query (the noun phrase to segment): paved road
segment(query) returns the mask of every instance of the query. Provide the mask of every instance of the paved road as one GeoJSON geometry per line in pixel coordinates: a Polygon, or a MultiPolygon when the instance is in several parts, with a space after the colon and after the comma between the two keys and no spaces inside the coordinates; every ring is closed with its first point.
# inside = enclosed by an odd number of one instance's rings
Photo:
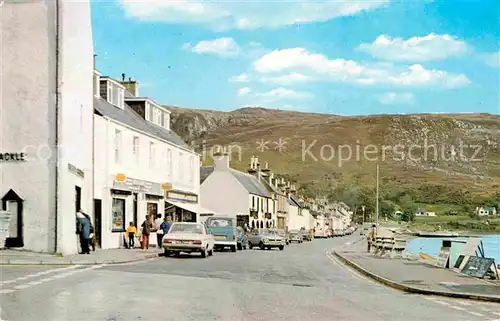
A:
{"type": "Polygon", "coordinates": [[[313,320],[318,321],[347,320],[351,321],[380,320],[446,320],[483,321],[500,319],[500,305],[405,294],[375,283],[342,266],[327,254],[328,250],[359,237],[351,236],[288,246],[284,251],[269,251],[251,250],[234,253],[218,253],[206,259],[194,258],[159,258],[139,263],[111,266],[81,266],[57,269],[26,267],[2,267],[2,287],[0,298],[2,304],[1,319],[9,321],[40,320],[64,321],[69,320],[115,321],[122,320],[169,320],[278,321],[313,320]]]}

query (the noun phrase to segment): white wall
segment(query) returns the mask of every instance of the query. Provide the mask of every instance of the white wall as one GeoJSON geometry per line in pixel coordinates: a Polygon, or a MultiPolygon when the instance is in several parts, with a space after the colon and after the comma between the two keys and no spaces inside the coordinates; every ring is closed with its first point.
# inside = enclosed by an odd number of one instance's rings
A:
{"type": "Polygon", "coordinates": [[[201,205],[206,208],[216,211],[216,215],[222,215],[236,218],[236,215],[248,214],[252,203],[249,203],[248,192],[228,170],[214,170],[203,183],[200,188],[201,200],[201,205]]]}
{"type": "Polygon", "coordinates": [[[55,251],[54,245],[55,189],[55,158],[38,157],[38,150],[49,152],[55,150],[54,112],[55,108],[54,94],[55,86],[55,4],[49,0],[18,3],[4,2],[1,10],[0,25],[1,36],[0,41],[2,77],[0,95],[1,106],[0,111],[0,151],[5,152],[26,152],[28,160],[24,163],[0,163],[0,196],[4,195],[11,188],[24,198],[24,241],[26,249],[37,251],[51,252],[55,251]]]}
{"type": "Polygon", "coordinates": [[[91,207],[91,176],[88,171],[85,180],[68,172],[68,162],[85,171],[91,168],[91,147],[92,91],[93,53],[89,1],[62,3],[60,7],[60,28],[65,31],[60,35],[59,53],[60,113],[61,125],[58,140],[59,148],[56,148],[56,9],[56,1],[44,0],[26,2],[3,2],[1,14],[2,50],[1,55],[2,73],[0,129],[0,149],[5,152],[27,152],[27,163],[2,163],[0,169],[0,193],[2,197],[11,187],[24,198],[24,249],[49,252],[75,253],[77,249],[75,231],[75,185],[82,186],[82,204],[86,209],[91,207]],[[58,218],[58,241],[55,247],[56,214],[58,218]],[[56,182],[56,165],[59,156],[59,178],[56,182]]]}
{"type": "Polygon", "coordinates": [[[94,52],[91,25],[90,5],[88,1],[68,2],[60,1],[60,17],[63,28],[60,37],[62,44],[60,66],[60,103],[61,103],[59,152],[60,156],[59,177],[60,184],[58,192],[59,215],[58,222],[58,251],[64,253],[77,253],[77,243],[75,233],[75,186],[81,187],[81,206],[88,214],[93,212],[92,189],[92,139],[93,97],[93,56],[94,52]],[[72,164],[77,168],[83,170],[85,174],[83,179],[68,170],[68,164],[72,164]]]}
{"type": "MultiPolygon", "coordinates": [[[[95,115],[95,175],[94,198],[102,200],[102,248],[115,248],[122,245],[123,233],[112,233],[112,218],[111,214],[112,198],[110,191],[116,174],[125,174],[127,177],[161,184],[172,183],[174,189],[199,195],[200,191],[199,181],[200,165],[199,155],[191,151],[183,150],[177,146],[157,139],[111,120],[95,115]],[[119,162],[115,162],[115,135],[117,129],[121,132],[121,145],[119,162]],[[152,141],[154,145],[154,166],[150,166],[149,147],[152,141]],[[134,137],[139,137],[138,155],[134,155],[133,144],[134,137]],[[171,171],[167,165],[167,149],[171,149],[172,161],[171,171]],[[189,165],[189,157],[193,157],[193,169],[189,165]],[[182,156],[184,164],[182,167],[179,152],[182,156]]],[[[126,199],[125,219],[126,225],[133,220],[133,196],[114,196],[113,197],[126,199]]],[[[147,203],[156,201],[145,200],[141,192],[138,202],[138,225],[142,222],[147,211],[147,203]]],[[[164,199],[158,202],[158,213],[164,213],[164,199]]],[[[155,244],[156,240],[151,238],[150,243],[155,244]]]]}
{"type": "Polygon", "coordinates": [[[299,209],[297,206],[293,205],[289,205],[289,210],[287,218],[287,225],[289,230],[296,230],[301,228],[302,221],[302,217],[299,214],[299,209]]]}

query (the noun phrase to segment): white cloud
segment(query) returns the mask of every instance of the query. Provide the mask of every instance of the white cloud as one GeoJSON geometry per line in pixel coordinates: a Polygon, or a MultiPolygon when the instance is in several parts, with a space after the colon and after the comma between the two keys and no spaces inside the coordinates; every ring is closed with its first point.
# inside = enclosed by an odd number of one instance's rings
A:
{"type": "Polygon", "coordinates": [[[384,94],[377,97],[378,101],[382,104],[386,105],[401,104],[412,104],[414,101],[414,97],[413,93],[401,93],[389,92],[384,94]]]}
{"type": "Polygon", "coordinates": [[[258,73],[268,74],[288,72],[292,71],[306,74],[310,74],[320,79],[356,83],[366,85],[416,86],[429,86],[447,88],[456,88],[468,85],[470,81],[464,74],[455,74],[440,70],[429,70],[418,64],[405,67],[397,67],[390,63],[376,64],[361,64],[352,60],[347,60],[339,58],[335,59],[330,59],[325,55],[309,52],[303,48],[291,48],[272,51],[254,62],[254,68],[258,73]]]}
{"type": "Polygon", "coordinates": [[[280,76],[268,77],[263,77],[259,80],[264,83],[272,83],[282,85],[288,85],[307,82],[313,79],[313,78],[300,73],[293,72],[288,74],[280,76]]]}
{"type": "Polygon", "coordinates": [[[250,78],[248,74],[244,73],[239,75],[231,77],[229,80],[231,82],[249,82],[250,80],[250,78]]]}
{"type": "Polygon", "coordinates": [[[197,0],[120,0],[121,4],[124,9],[126,16],[141,20],[163,22],[173,24],[193,24],[204,25],[217,30],[240,29],[275,28],[289,25],[328,21],[340,17],[351,16],[385,6],[390,0],[341,1],[337,0],[311,1],[306,0],[288,1],[273,1],[264,3],[260,0],[234,1],[220,1],[216,2],[197,0]]]}
{"type": "Polygon", "coordinates": [[[239,97],[240,96],[243,96],[249,94],[251,91],[252,90],[248,87],[243,87],[245,88],[240,88],[237,93],[239,97]]]}
{"type": "Polygon", "coordinates": [[[313,96],[311,93],[291,90],[286,88],[281,87],[265,92],[261,93],[258,93],[255,95],[264,98],[269,101],[282,100],[294,100],[312,98],[313,96]]]}
{"type": "Polygon", "coordinates": [[[482,54],[482,57],[486,63],[490,66],[494,68],[500,68],[500,51],[498,51],[498,52],[482,54]]]}
{"type": "Polygon", "coordinates": [[[374,57],[383,60],[420,62],[438,60],[442,60],[454,56],[459,56],[465,54],[468,49],[467,43],[447,34],[439,35],[433,33],[422,37],[413,37],[406,40],[402,38],[392,38],[387,35],[381,35],[372,43],[363,43],[356,49],[369,53],[374,57]]]}
{"type": "Polygon", "coordinates": [[[191,46],[191,44],[184,44],[183,47],[184,49],[188,49],[194,52],[199,53],[212,54],[225,57],[238,55],[241,51],[241,49],[237,43],[232,38],[226,37],[210,40],[206,40],[198,42],[195,46],[191,46]]]}

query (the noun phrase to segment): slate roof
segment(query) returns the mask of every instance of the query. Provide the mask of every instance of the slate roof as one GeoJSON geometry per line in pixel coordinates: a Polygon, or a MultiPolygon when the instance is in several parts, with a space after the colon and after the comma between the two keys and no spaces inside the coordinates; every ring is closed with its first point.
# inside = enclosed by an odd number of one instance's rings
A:
{"type": "Polygon", "coordinates": [[[143,118],[128,105],[124,103],[124,110],[114,106],[101,97],[95,99],[95,109],[99,114],[110,118],[131,127],[167,141],[179,146],[192,150],[175,132],[167,130],[147,121],[143,118]]]}
{"type": "Polygon", "coordinates": [[[214,170],[214,167],[212,166],[203,166],[201,167],[200,168],[200,184],[202,184],[214,170]]]}
{"type": "MultiPolygon", "coordinates": [[[[259,196],[271,198],[271,194],[268,191],[263,182],[258,180],[255,176],[239,171],[229,168],[229,171],[247,191],[248,193],[257,195],[259,196]]],[[[214,171],[214,166],[205,166],[200,168],[200,184],[204,182],[214,171]]]]}
{"type": "Polygon", "coordinates": [[[239,171],[233,169],[229,169],[232,174],[249,193],[261,196],[270,198],[271,196],[265,187],[262,182],[260,182],[255,176],[239,171]]]}
{"type": "Polygon", "coordinates": [[[302,206],[300,204],[294,197],[290,196],[288,199],[288,203],[291,205],[298,206],[296,207],[302,208],[302,206]]]}
{"type": "Polygon", "coordinates": [[[273,185],[268,181],[264,178],[262,176],[261,180],[268,190],[279,195],[284,195],[277,187],[273,185]]]}

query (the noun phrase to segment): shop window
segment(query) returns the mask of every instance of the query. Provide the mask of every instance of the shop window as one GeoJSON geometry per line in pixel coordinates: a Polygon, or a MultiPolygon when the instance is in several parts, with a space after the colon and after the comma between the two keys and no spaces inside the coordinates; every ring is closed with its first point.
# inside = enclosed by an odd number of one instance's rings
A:
{"type": "Polygon", "coordinates": [[[126,200],[121,198],[113,198],[112,203],[112,232],[121,232],[125,231],[125,218],[126,200]]]}
{"type": "Polygon", "coordinates": [[[147,211],[148,215],[154,219],[156,219],[156,218],[158,214],[158,204],[156,203],[152,203],[148,202],[147,205],[147,211]]]}

